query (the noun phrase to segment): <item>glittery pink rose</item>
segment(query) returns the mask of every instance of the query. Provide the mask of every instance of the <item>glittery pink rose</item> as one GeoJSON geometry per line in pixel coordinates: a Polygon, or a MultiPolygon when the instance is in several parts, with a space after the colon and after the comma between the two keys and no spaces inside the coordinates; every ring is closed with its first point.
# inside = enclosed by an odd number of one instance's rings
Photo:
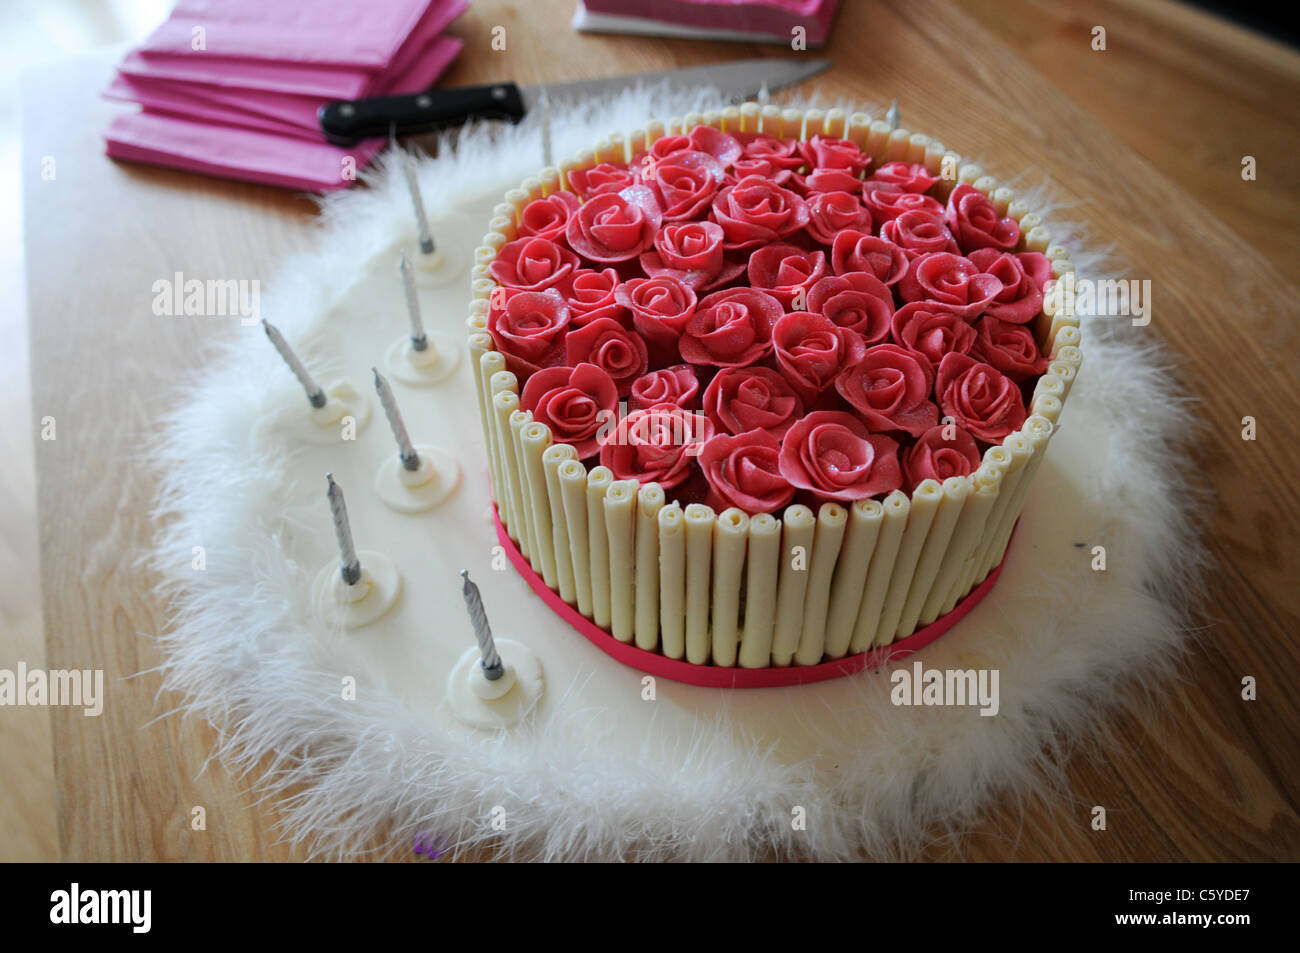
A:
{"type": "Polygon", "coordinates": [[[689,412],[676,405],[667,403],[629,412],[605,438],[600,451],[601,464],[609,468],[617,480],[634,479],[641,483],[657,482],[666,490],[683,482],[689,474],[691,461],[714,434],[713,426],[704,415],[689,412]]]}
{"type": "Polygon", "coordinates": [[[975,339],[969,353],[977,359],[995,368],[1012,380],[1019,383],[1042,374],[1046,371],[1049,361],[1041,352],[1031,330],[1024,325],[1001,321],[989,313],[980,318],[974,328],[975,339]]]}
{"type": "Polygon", "coordinates": [[[887,286],[873,275],[862,272],[851,272],[841,275],[823,278],[814,284],[808,295],[808,310],[825,316],[838,326],[857,333],[867,345],[884,342],[889,334],[894,307],[892,294],[887,286]]]}
{"type": "Polygon", "coordinates": [[[903,250],[884,238],[873,236],[860,230],[845,230],[834,236],[832,247],[832,267],[835,274],[842,275],[852,272],[863,272],[873,275],[888,286],[898,282],[906,272],[908,259],[903,250]]]}
{"type": "Polygon", "coordinates": [[[519,291],[509,292],[499,297],[500,306],[489,308],[488,330],[497,349],[505,356],[508,369],[522,379],[542,367],[563,363],[565,334],[570,322],[570,315],[563,298],[551,288],[544,292],[519,291]]]}
{"type": "Polygon", "coordinates": [[[806,202],[795,193],[757,176],[749,176],[738,181],[735,185],[722,188],[713,200],[711,218],[723,228],[725,238],[724,247],[728,249],[746,249],[773,242],[806,226],[810,220],[806,202]]]}
{"type": "Polygon", "coordinates": [[[573,272],[579,267],[579,261],[574,252],[546,239],[526,237],[506,243],[499,251],[489,267],[489,273],[499,284],[508,288],[529,291],[541,291],[554,287],[563,295],[567,295],[569,281],[573,272]]]}
{"type": "Polygon", "coordinates": [[[992,366],[962,354],[949,354],[941,362],[936,379],[935,392],[942,411],[978,439],[991,443],[997,443],[1024,424],[1027,415],[1018,385],[992,366]]]}
{"type": "Polygon", "coordinates": [[[811,252],[790,244],[774,243],[758,249],[750,256],[747,267],[749,283],[751,287],[764,290],[786,307],[790,307],[798,295],[806,304],[807,294],[813,285],[826,274],[826,254],[819,250],[811,252]]]}
{"type": "Polygon", "coordinates": [[[911,261],[907,272],[898,284],[898,290],[905,301],[929,301],[940,307],[964,317],[972,317],[982,312],[1002,289],[1002,282],[994,275],[984,273],[969,259],[949,253],[940,252],[920,255],[911,261]]]}
{"type": "Polygon", "coordinates": [[[781,303],[771,295],[758,289],[741,287],[715,292],[700,300],[695,312],[686,322],[678,345],[682,358],[691,364],[735,367],[753,363],[770,352],[772,327],[784,312],[781,303]]]}
{"type": "Polygon", "coordinates": [[[574,367],[560,366],[542,369],[531,375],[525,383],[520,399],[520,409],[532,411],[534,419],[549,426],[555,442],[572,444],[582,460],[599,453],[598,435],[603,424],[618,414],[618,394],[615,382],[604,370],[594,364],[584,363],[574,367]]]}
{"type": "Polygon", "coordinates": [[[518,237],[531,237],[540,238],[550,241],[562,241],[569,216],[579,207],[579,199],[573,192],[562,190],[527,204],[520,215],[520,223],[517,231],[518,237]]]}
{"type": "Polygon", "coordinates": [[[780,472],[791,485],[830,499],[849,502],[889,493],[902,485],[902,474],[898,459],[898,443],[890,437],[870,433],[863,422],[851,414],[840,411],[814,411],[801,419],[786,433],[779,455],[780,472]]]}
{"type": "Polygon", "coordinates": [[[645,186],[631,186],[619,192],[598,195],[585,202],[568,221],[565,232],[570,248],[588,260],[604,264],[611,264],[634,258],[651,246],[662,219],[662,213],[652,190],[645,186]]]}
{"type": "Polygon", "coordinates": [[[698,409],[699,399],[699,381],[691,365],[680,364],[649,372],[639,377],[633,382],[629,398],[629,405],[633,410],[644,409],[657,404],[671,403],[688,410],[698,409]]]}
{"type": "Polygon", "coordinates": [[[581,363],[595,364],[607,372],[617,386],[620,397],[626,396],[630,391],[634,380],[646,372],[648,365],[648,355],[646,343],[640,335],[628,330],[616,320],[609,318],[599,318],[569,332],[565,340],[566,363],[575,367],[581,363]]]}
{"type": "Polygon", "coordinates": [[[808,200],[809,215],[808,234],[816,241],[824,245],[831,245],[839,234],[849,229],[869,234],[872,228],[870,212],[862,204],[857,195],[844,191],[830,191],[812,194],[808,200]]]}
{"type": "Polygon", "coordinates": [[[1051,261],[1038,253],[1005,254],[992,248],[980,248],[970,253],[970,260],[984,273],[994,275],[1002,284],[1002,288],[986,306],[984,312],[1002,321],[1018,324],[1027,323],[1041,312],[1043,300],[1042,289],[1051,276],[1051,261]]]}
{"type": "Polygon", "coordinates": [[[765,430],[779,440],[803,413],[803,403],[790,384],[778,371],[760,366],[723,369],[710,382],[704,393],[704,409],[709,418],[720,430],[733,434],[739,434],[755,429],[765,430]]]}
{"type": "Polygon", "coordinates": [[[891,334],[894,342],[908,350],[921,354],[930,362],[934,371],[947,353],[969,353],[976,338],[975,328],[962,317],[923,301],[909,303],[896,311],[891,322],[891,334]]]}
{"type": "Polygon", "coordinates": [[[901,462],[907,489],[913,491],[918,484],[927,479],[935,480],[941,483],[951,477],[968,476],[981,466],[981,458],[974,438],[965,430],[955,425],[937,425],[920,436],[915,444],[904,452],[901,462]]]}
{"type": "Polygon", "coordinates": [[[780,443],[765,430],[753,430],[738,435],[716,434],[702,448],[699,455],[700,466],[710,487],[710,503],[720,510],[735,506],[750,514],[770,513],[788,504],[794,497],[795,489],[781,474],[779,462],[780,443]]]}
{"type": "Polygon", "coordinates": [[[901,248],[909,260],[926,253],[939,252],[960,253],[957,244],[944,224],[940,214],[915,210],[902,213],[896,218],[884,223],[880,230],[880,236],[901,248]]]}
{"type": "Polygon", "coordinates": [[[944,221],[965,254],[981,248],[993,248],[1003,251],[1012,251],[1020,239],[1020,228],[1017,221],[1009,217],[1000,217],[990,199],[971,185],[963,183],[957,185],[949,196],[947,206],[944,212],[944,221]]]}
{"type": "Polygon", "coordinates": [[[938,408],[929,400],[933,376],[928,360],[923,356],[893,344],[881,344],[868,349],[860,359],[843,370],[835,381],[836,390],[858,413],[873,432],[903,430],[917,437],[939,420],[938,408]]]}

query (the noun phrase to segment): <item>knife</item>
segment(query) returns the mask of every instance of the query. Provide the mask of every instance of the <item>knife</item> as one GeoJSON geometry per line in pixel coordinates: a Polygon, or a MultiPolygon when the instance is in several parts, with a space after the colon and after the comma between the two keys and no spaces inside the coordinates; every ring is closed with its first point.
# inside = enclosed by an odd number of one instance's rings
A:
{"type": "Polygon", "coordinates": [[[734,104],[756,97],[764,88],[772,92],[811,78],[831,65],[828,59],[789,57],[780,59],[752,59],[546,85],[519,87],[513,82],[430,90],[419,93],[329,103],[318,109],[318,119],[326,141],[345,147],[365,138],[426,133],[464,123],[473,118],[520,121],[535,104],[544,87],[552,107],[635,86],[666,84],[671,91],[696,91],[709,88],[718,90],[722,99],[734,104]]]}

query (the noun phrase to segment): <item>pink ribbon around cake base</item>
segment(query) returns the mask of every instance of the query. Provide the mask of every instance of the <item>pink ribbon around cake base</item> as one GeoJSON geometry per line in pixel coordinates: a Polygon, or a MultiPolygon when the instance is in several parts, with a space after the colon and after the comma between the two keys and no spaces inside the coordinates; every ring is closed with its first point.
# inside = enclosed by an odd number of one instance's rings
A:
{"type": "Polygon", "coordinates": [[[582,615],[551,589],[532,567],[509,536],[493,505],[493,517],[498,539],[514,566],[529,585],[553,611],[604,652],[623,664],[648,674],[696,686],[716,688],[766,688],[818,682],[880,667],[911,654],[938,639],[969,613],[993,589],[1005,562],[1005,557],[982,583],[966,596],[948,613],[903,639],[871,651],[809,666],[770,667],[757,669],[700,665],[670,658],[620,641],[582,615]]]}

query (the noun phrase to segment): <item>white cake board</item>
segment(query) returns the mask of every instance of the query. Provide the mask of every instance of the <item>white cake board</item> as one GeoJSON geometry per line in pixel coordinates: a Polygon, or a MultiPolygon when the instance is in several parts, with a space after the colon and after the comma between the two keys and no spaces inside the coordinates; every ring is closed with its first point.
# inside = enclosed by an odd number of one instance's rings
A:
{"type": "MultiPolygon", "coordinates": [[[[160,640],[166,654],[165,682],[221,729],[220,757],[244,768],[275,752],[275,772],[262,779],[269,791],[295,790],[282,815],[286,836],[319,856],[352,857],[382,835],[394,856],[408,855],[415,835],[444,836],[459,850],[487,847],[514,857],[743,859],[772,852],[823,859],[906,854],[935,833],[970,827],[993,796],[1021,795],[1044,782],[1045,752],[1095,726],[1125,684],[1169,671],[1185,638],[1182,614],[1201,564],[1178,463],[1190,428],[1147,341],[1116,342],[1099,319],[1084,328],[1085,364],[1032,492],[1000,583],[966,620],[916,657],[930,668],[996,667],[1000,673],[1000,711],[982,718],[974,708],[895,708],[888,670],[793,688],[726,691],[658,681],[650,702],[640,673],[615,662],[550,612],[495,548],[482,435],[467,361],[443,385],[394,388],[413,440],[450,449],[459,456],[465,479],[454,497],[429,512],[404,516],[383,505],[372,490],[376,465],[396,449],[380,420],[340,447],[297,446],[254,424],[302,394],[257,327],[246,329],[176,402],[157,456],[163,470],[159,537],[152,561],[177,612],[160,640]],[[447,674],[474,640],[459,591],[462,567],[478,582],[496,635],[526,644],[542,662],[546,694],[522,726],[493,734],[465,729],[443,704],[447,674]],[[403,573],[402,598],[384,617],[358,631],[331,630],[311,611],[311,575],[336,556],[323,486],[327,469],[345,490],[357,547],[388,554],[403,573]],[[207,571],[189,569],[193,545],[206,546],[207,571]],[[1107,572],[1089,568],[1096,545],[1107,547],[1107,572]],[[356,679],[355,700],[344,699],[347,678],[356,679]]],[[[386,249],[414,227],[400,167],[381,166],[372,187],[330,198],[318,249],[289,259],[267,295],[266,310],[322,376],[364,380],[405,324],[402,293],[386,249]]],[[[435,238],[473,248],[502,192],[536,170],[537,130],[527,124],[501,131],[471,130],[420,171],[432,218],[453,210],[475,227],[435,238]]],[[[641,91],[556,121],[556,155],[569,154],[607,133],[704,106],[705,100],[667,102],[641,91]]],[[[420,291],[428,329],[462,336],[468,300],[466,281],[420,291]]],[[[1097,274],[1097,259],[1073,253],[1082,274],[1097,274]]]]}

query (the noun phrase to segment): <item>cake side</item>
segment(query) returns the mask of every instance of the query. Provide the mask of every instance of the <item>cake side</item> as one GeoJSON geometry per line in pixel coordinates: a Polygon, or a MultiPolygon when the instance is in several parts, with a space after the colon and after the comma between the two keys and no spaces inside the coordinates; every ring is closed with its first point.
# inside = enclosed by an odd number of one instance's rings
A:
{"type": "Polygon", "coordinates": [[[985,451],[978,467],[969,475],[922,480],[910,494],[896,489],[882,499],[821,503],[815,511],[796,502],[775,515],[668,501],[660,485],[616,479],[609,467],[584,465],[573,446],[555,441],[550,429],[520,407],[521,383],[487,332],[488,304],[497,285],[488,271],[499,250],[515,237],[527,203],[571,189],[572,180],[603,162],[625,163],[666,135],[683,135],[700,124],[726,132],[757,132],[805,141],[816,135],[848,139],[877,161],[916,161],[933,174],[957,172],[934,187],[940,198],[963,183],[988,196],[996,209],[1021,223],[1020,249],[1045,253],[1056,278],[1072,269],[1066,252],[1015,194],[924,135],[889,129],[885,122],[835,110],[791,110],[751,103],[699,116],[688,116],[602,141],[555,169],[545,169],[505,195],[474,258],[469,343],[493,489],[502,526],[549,588],[618,640],[693,663],[756,668],[814,664],[890,644],[947,613],[1000,563],[1081,361],[1077,318],[1049,293],[1030,327],[1049,365],[1032,390],[1022,427],[985,451]]]}

